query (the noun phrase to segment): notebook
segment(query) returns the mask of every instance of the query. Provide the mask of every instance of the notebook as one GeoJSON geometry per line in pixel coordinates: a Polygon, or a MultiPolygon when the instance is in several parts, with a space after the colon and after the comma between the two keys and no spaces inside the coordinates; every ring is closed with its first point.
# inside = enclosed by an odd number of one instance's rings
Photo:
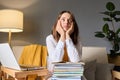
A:
{"type": "Polygon", "coordinates": [[[17,59],[16,59],[14,54],[9,44],[7,43],[1,43],[0,46],[0,61],[3,67],[4,66],[5,67],[14,69],[19,70],[31,70],[42,69],[45,67],[36,66],[26,65],[22,65],[20,66],[17,61],[17,59]]]}

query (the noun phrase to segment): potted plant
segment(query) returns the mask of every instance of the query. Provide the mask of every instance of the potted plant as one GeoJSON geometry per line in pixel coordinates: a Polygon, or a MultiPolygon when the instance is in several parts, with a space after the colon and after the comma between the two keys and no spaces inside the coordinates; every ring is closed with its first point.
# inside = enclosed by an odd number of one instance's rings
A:
{"type": "Polygon", "coordinates": [[[96,31],[95,33],[95,37],[101,38],[105,38],[112,44],[112,48],[110,50],[110,57],[114,57],[120,55],[120,28],[115,27],[115,24],[119,22],[120,22],[120,16],[119,18],[120,12],[120,11],[116,10],[116,9],[115,5],[111,2],[107,2],[106,5],[106,11],[100,13],[103,14],[104,14],[105,17],[103,17],[103,20],[105,23],[103,26],[101,31],[96,31]]]}

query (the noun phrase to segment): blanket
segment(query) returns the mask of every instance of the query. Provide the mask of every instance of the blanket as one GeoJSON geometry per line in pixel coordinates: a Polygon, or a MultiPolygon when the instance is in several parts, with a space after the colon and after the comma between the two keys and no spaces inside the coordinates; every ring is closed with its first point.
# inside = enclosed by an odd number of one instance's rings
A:
{"type": "MultiPolygon", "coordinates": [[[[48,55],[47,51],[47,47],[42,45],[34,44],[29,45],[25,46],[19,60],[19,64],[22,65],[38,66],[45,67],[47,66],[47,55],[48,55]]],[[[36,80],[34,79],[38,76],[34,75],[33,77],[33,75],[29,77],[28,76],[28,80],[36,80]]]]}

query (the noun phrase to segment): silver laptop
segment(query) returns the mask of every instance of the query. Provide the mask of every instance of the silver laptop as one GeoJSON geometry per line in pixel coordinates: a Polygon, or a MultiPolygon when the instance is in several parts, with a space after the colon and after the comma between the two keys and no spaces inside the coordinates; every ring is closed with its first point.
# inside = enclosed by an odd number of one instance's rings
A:
{"type": "Polygon", "coordinates": [[[20,66],[17,61],[13,52],[9,44],[7,43],[1,43],[0,46],[0,61],[2,65],[2,66],[14,69],[19,70],[32,70],[39,69],[43,69],[43,67],[35,66],[23,66],[25,65],[20,66]]]}

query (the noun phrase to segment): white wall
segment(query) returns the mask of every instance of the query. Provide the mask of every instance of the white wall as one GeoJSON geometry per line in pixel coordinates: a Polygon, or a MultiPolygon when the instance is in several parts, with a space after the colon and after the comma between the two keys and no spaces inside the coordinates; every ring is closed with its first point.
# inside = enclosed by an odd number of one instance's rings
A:
{"type": "MultiPolygon", "coordinates": [[[[12,35],[12,41],[13,45],[22,45],[26,43],[27,41],[27,44],[32,43],[38,43],[46,45],[45,44],[45,40],[46,36],[50,34],[52,26],[59,12],[63,10],[69,10],[73,12],[76,18],[78,25],[79,25],[80,35],[83,45],[88,46],[105,46],[110,47],[110,44],[106,41],[102,39],[97,39],[99,38],[94,37],[94,32],[101,29],[104,23],[102,19],[103,15],[99,13],[105,10],[105,6],[106,2],[111,1],[115,3],[118,10],[120,10],[120,0],[0,0],[0,9],[10,8],[14,9],[18,9],[24,12],[24,32],[20,33],[16,33],[12,35]]],[[[0,42],[6,42],[7,40],[8,34],[6,33],[1,33],[0,31],[0,42]]],[[[120,24],[117,25],[120,26],[120,24]]]]}

